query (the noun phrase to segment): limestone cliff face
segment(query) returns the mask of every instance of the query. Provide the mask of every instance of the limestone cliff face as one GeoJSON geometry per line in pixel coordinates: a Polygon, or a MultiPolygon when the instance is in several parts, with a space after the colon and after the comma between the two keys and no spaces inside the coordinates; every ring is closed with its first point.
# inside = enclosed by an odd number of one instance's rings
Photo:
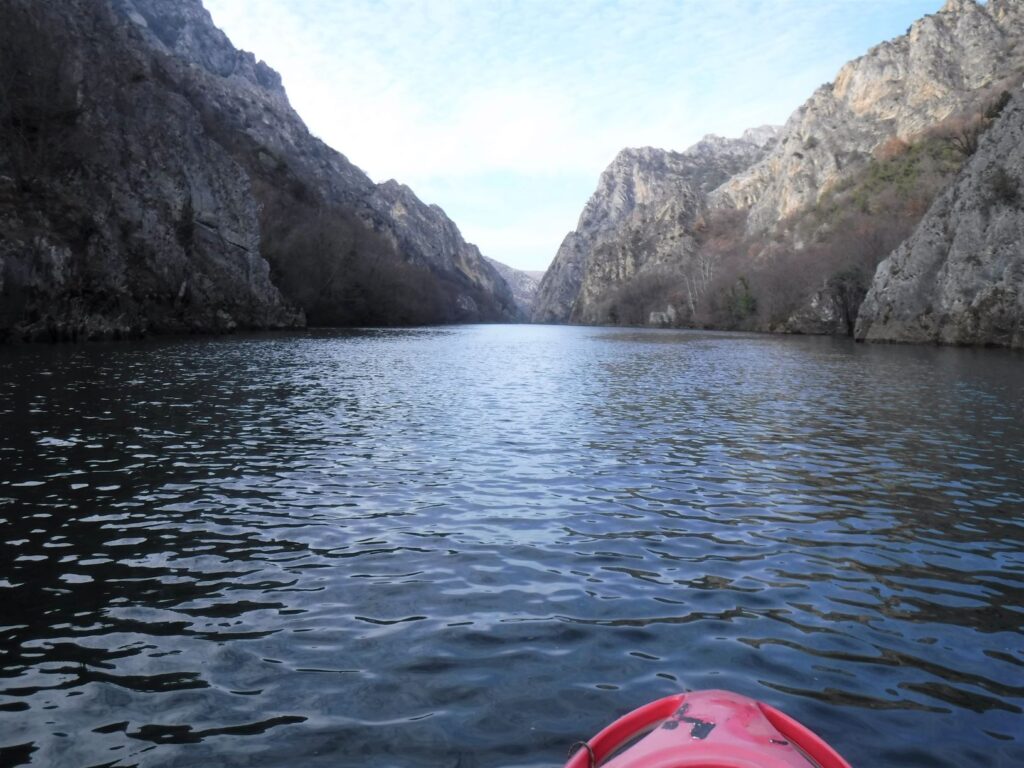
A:
{"type": "MultiPolygon", "coordinates": [[[[200,0],[182,0],[172,3],[161,0],[109,0],[115,9],[135,27],[134,32],[149,50],[159,55],[166,67],[172,67],[170,89],[182,92],[203,118],[208,130],[233,154],[246,154],[245,160],[255,160],[265,169],[276,163],[287,163],[330,202],[357,206],[373,193],[375,184],[343,155],[312,136],[289,102],[278,73],[249,53],[235,49],[225,34],[215,26],[200,0]]],[[[105,0],[92,0],[93,6],[105,0]]]]}
{"type": "Polygon", "coordinates": [[[0,108],[0,258],[0,337],[69,338],[130,334],[151,329],[186,331],[291,325],[303,321],[299,313],[289,309],[270,279],[268,263],[261,257],[257,207],[246,172],[203,130],[201,117],[187,101],[168,91],[159,67],[137,35],[109,6],[77,0],[59,4],[4,0],[0,4],[5,29],[0,48],[3,102],[0,108]]]}
{"type": "MultiPolygon", "coordinates": [[[[842,68],[833,83],[820,87],[781,130],[743,137],[750,143],[724,155],[728,163],[707,162],[722,152],[721,146],[683,153],[625,150],[605,172],[575,231],[566,238],[542,284],[533,319],[560,322],[692,323],[802,333],[850,333],[875,265],[912,230],[939,190],[954,177],[962,159],[951,167],[935,144],[945,132],[979,118],[1002,90],[1016,88],[1024,72],[1024,3],[1019,0],[949,0],[941,10],[914,23],[905,35],[880,45],[842,68]],[[919,180],[914,199],[900,185],[912,177],[919,180]],[[702,270],[715,278],[693,287],[702,270]],[[896,167],[906,172],[899,179],[885,176],[896,167]],[[878,200],[885,200],[891,213],[878,213],[878,200]],[[715,263],[716,254],[727,254],[728,264],[715,263]],[[904,160],[883,165],[901,152],[904,160]]],[[[950,279],[962,279],[971,296],[981,278],[951,269],[950,279]]],[[[910,289],[899,300],[912,305],[910,289]]],[[[972,337],[958,325],[957,338],[972,337]]]]}
{"type": "Polygon", "coordinates": [[[589,240],[574,231],[567,234],[550,266],[539,284],[530,319],[537,323],[560,323],[568,321],[581,285],[587,257],[591,249],[589,240]]]}
{"type": "Polygon", "coordinates": [[[367,176],[343,156],[313,137],[289,104],[278,74],[250,54],[236,50],[197,0],[0,0],[0,17],[5,20],[0,81],[0,222],[1,336],[56,338],[302,324],[302,304],[308,293],[294,287],[317,282],[318,274],[303,274],[299,260],[269,255],[261,236],[282,217],[344,217],[351,241],[394,248],[393,262],[423,265],[443,286],[444,302],[431,321],[506,319],[512,302],[507,286],[473,252],[440,209],[409,203],[422,209],[414,219],[396,219],[387,198],[367,176]]]}
{"type": "Polygon", "coordinates": [[[198,63],[201,76],[193,78],[190,94],[212,118],[221,134],[230,132],[225,142],[251,173],[269,185],[280,185],[282,179],[305,188],[299,191],[353,212],[394,245],[403,260],[427,267],[441,281],[450,306],[444,316],[436,319],[447,321],[513,320],[515,313],[507,284],[484,263],[475,247],[465,243],[458,230],[440,207],[423,204],[409,188],[392,183],[376,185],[344,156],[313,137],[288,102],[278,74],[250,54],[235,50],[223,33],[214,26],[199,0],[171,4],[160,0],[116,0],[130,18],[144,20],[143,32],[155,47],[163,46],[195,71],[198,63]]]}
{"type": "Polygon", "coordinates": [[[409,254],[410,258],[434,271],[450,290],[455,304],[455,320],[461,322],[490,321],[514,321],[520,318],[510,287],[489,261],[482,256],[477,246],[465,242],[456,226],[438,206],[425,204],[417,198],[410,188],[391,180],[379,185],[371,201],[375,209],[386,216],[389,224],[387,229],[400,252],[409,254]]]}
{"type": "Polygon", "coordinates": [[[914,22],[906,35],[881,44],[842,68],[833,83],[823,86],[789,119],[778,145],[763,160],[727,182],[711,196],[711,205],[749,209],[748,230],[754,234],[766,231],[784,219],[817,202],[822,193],[870,161],[871,153],[884,141],[893,137],[910,139],[949,116],[975,106],[986,88],[1018,74],[1024,61],[1024,4],[1017,0],[992,0],[984,7],[971,0],[950,0],[941,11],[914,22]]]}
{"type": "Polygon", "coordinates": [[[623,149],[601,176],[597,189],[586,205],[575,230],[567,236],[540,286],[533,314],[534,322],[587,321],[587,306],[606,289],[629,277],[650,260],[671,253],[673,241],[686,237],[687,230],[705,207],[707,195],[728,179],[762,158],[775,141],[777,128],[765,127],[748,131],[740,140],[709,136],[683,153],[650,148],[623,149]],[[664,247],[650,252],[638,252],[629,245],[649,225],[665,231],[664,247]]]}
{"type": "Polygon", "coordinates": [[[936,201],[910,239],[881,264],[858,317],[856,335],[860,340],[994,345],[1024,348],[1024,98],[1019,91],[996,123],[981,140],[979,148],[953,186],[936,201]]]}
{"type": "Polygon", "coordinates": [[[530,318],[542,274],[538,277],[537,273],[530,273],[516,269],[488,257],[484,257],[486,261],[499,273],[511,290],[518,312],[520,320],[526,320],[530,318]]]}

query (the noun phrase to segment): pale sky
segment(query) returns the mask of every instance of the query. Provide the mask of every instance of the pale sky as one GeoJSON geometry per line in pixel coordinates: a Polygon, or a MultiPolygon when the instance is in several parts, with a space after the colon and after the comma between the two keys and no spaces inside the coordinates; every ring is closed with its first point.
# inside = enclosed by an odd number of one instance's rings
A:
{"type": "Polygon", "coordinates": [[[904,33],[912,21],[943,6],[940,0],[345,0],[205,0],[214,19],[238,47],[251,51],[280,72],[292,103],[312,131],[379,182],[393,177],[410,186],[424,202],[439,204],[483,253],[520,269],[544,270],[575,223],[603,170],[622,147],[653,146],[681,151],[709,132],[734,137],[750,126],[782,123],[820,85],[833,79],[840,66],[878,43],[904,33]]]}

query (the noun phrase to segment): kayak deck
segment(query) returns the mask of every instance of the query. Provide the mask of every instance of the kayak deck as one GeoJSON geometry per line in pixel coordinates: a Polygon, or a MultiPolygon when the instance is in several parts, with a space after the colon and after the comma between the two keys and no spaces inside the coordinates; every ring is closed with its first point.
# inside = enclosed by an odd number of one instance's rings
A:
{"type": "Polygon", "coordinates": [[[805,726],[769,705],[731,692],[713,690],[674,695],[648,704],[615,721],[575,752],[565,768],[850,768],[849,764],[828,744],[805,726]]]}

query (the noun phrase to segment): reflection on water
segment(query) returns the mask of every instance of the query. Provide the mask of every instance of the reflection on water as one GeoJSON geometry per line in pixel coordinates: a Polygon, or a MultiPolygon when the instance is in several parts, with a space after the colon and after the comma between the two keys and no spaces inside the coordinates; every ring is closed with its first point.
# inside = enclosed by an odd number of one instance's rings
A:
{"type": "Polygon", "coordinates": [[[1024,357],[995,351],[857,346],[834,340],[546,327],[471,327],[441,330],[345,332],[138,344],[0,349],[0,764],[58,766],[557,765],[568,747],[629,708],[681,689],[724,687],[766,700],[810,723],[859,766],[1024,766],[1024,357]]]}

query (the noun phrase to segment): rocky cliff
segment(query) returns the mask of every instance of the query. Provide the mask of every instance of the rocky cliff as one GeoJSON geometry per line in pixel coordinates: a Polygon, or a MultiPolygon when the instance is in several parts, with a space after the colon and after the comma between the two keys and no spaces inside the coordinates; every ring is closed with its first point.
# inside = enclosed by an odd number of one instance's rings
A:
{"type": "Polygon", "coordinates": [[[544,273],[529,272],[518,270],[495,260],[485,257],[494,269],[500,274],[511,290],[521,320],[527,321],[531,316],[538,288],[544,273]]]}
{"type": "Polygon", "coordinates": [[[859,309],[877,264],[915,228],[925,212],[975,150],[977,139],[991,123],[990,113],[1002,93],[1017,89],[1024,74],[1024,4],[1018,0],[992,0],[985,6],[970,0],[950,0],[941,10],[914,23],[905,35],[880,45],[842,68],[833,83],[820,87],[779,132],[761,141],[762,150],[709,189],[699,169],[652,163],[640,186],[657,192],[637,206],[628,192],[631,167],[641,164],[625,153],[605,173],[576,230],[565,240],[545,280],[534,318],[543,321],[610,322],[633,324],[681,324],[805,333],[852,333],[859,309]]]}
{"type": "Polygon", "coordinates": [[[0,55],[0,336],[55,338],[302,324],[304,311],[313,322],[432,322],[509,319],[515,315],[509,290],[439,209],[408,201],[421,214],[410,220],[395,216],[391,199],[343,156],[313,137],[289,104],[278,74],[250,54],[236,50],[196,0],[171,3],[157,0],[0,0],[5,27],[0,55]],[[405,297],[416,304],[415,312],[404,312],[405,297]]]}
{"type": "Polygon", "coordinates": [[[989,90],[1018,75],[1024,60],[1024,4],[1017,0],[993,0],[982,6],[971,0],[949,0],[940,12],[926,16],[913,24],[905,35],[879,45],[841,69],[834,82],[821,87],[791,117],[777,146],[764,159],[725,184],[712,195],[711,205],[748,209],[748,232],[763,232],[818,201],[823,193],[870,162],[875,149],[888,139],[910,140],[950,116],[976,108],[989,90]]]}
{"type": "Polygon", "coordinates": [[[688,230],[705,207],[708,194],[735,174],[761,159],[776,140],[777,128],[765,127],[748,131],[739,140],[708,136],[682,153],[650,148],[622,150],[600,177],[598,187],[582,211],[576,230],[566,237],[539,288],[532,319],[537,322],[587,321],[587,306],[599,297],[605,287],[628,278],[647,262],[670,255],[674,242],[688,237],[688,230]],[[663,246],[649,252],[631,247],[637,235],[649,224],[664,232],[663,246]]]}
{"type": "Polygon", "coordinates": [[[167,330],[220,329],[290,325],[302,322],[300,313],[289,308],[270,278],[268,264],[261,256],[258,209],[247,174],[204,130],[200,113],[180,95],[168,92],[162,70],[133,29],[107,6],[84,2],[56,4],[2,0],[0,12],[5,28],[0,47],[0,237],[0,337],[12,332],[32,338],[127,335],[153,326],[167,330]]]}
{"type": "Polygon", "coordinates": [[[1024,348],[1024,98],[1019,90],[993,127],[980,140],[978,149],[955,183],[934,203],[913,235],[879,266],[857,320],[856,335],[860,340],[981,344],[1024,348]]]}
{"type": "Polygon", "coordinates": [[[398,251],[408,254],[410,259],[433,270],[447,289],[454,303],[455,321],[464,322],[484,320],[518,320],[519,312],[511,288],[490,261],[483,257],[476,246],[465,242],[456,226],[439,206],[426,204],[419,200],[410,188],[392,180],[379,185],[371,201],[375,209],[386,217],[387,228],[398,251]]]}

